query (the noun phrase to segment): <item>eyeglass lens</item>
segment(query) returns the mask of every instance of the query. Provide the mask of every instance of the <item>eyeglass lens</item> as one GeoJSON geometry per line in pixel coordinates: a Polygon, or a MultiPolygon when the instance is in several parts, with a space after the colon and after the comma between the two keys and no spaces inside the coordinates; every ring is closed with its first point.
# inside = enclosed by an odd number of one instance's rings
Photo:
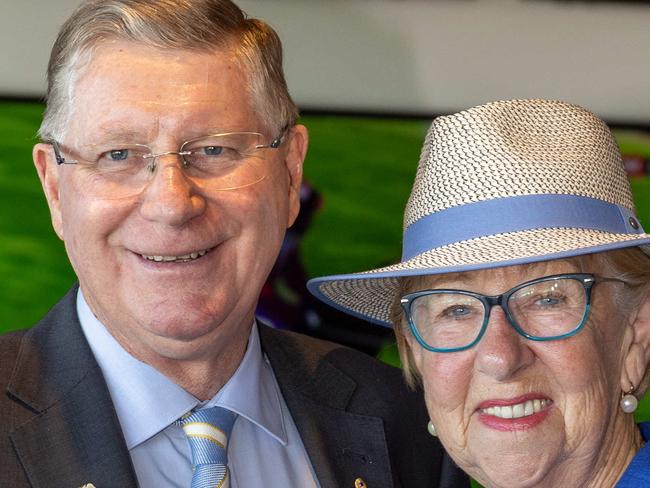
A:
{"type": "Polygon", "coordinates": [[[131,196],[142,192],[151,179],[154,172],[172,158],[180,159],[181,166],[187,176],[204,182],[213,190],[227,190],[240,188],[256,183],[265,177],[267,165],[262,156],[254,153],[259,149],[268,147],[266,138],[262,134],[241,132],[209,136],[185,142],[178,152],[174,151],[155,154],[148,146],[139,144],[99,144],[79,149],[73,156],[65,156],[76,160],[77,165],[82,166],[82,177],[86,177],[85,188],[95,195],[105,198],[122,198],[131,196]]]}
{"type": "MultiPolygon", "coordinates": [[[[572,332],[582,324],[587,307],[587,295],[583,282],[574,278],[560,278],[551,280],[533,282],[516,290],[508,296],[505,305],[513,326],[532,338],[543,339],[559,338],[572,332]]],[[[436,291],[416,297],[410,304],[410,318],[420,337],[428,346],[438,349],[453,349],[467,347],[478,338],[487,322],[486,312],[488,305],[478,297],[465,293],[446,291],[436,291]]]]}

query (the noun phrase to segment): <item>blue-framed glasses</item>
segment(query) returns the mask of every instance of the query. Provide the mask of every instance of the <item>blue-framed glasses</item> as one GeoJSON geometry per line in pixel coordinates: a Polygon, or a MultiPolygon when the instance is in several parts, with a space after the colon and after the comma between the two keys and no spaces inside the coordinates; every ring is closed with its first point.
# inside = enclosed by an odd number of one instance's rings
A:
{"type": "Polygon", "coordinates": [[[509,323],[521,336],[534,341],[550,341],[571,337],[582,329],[588,317],[593,286],[598,282],[612,281],[623,282],[614,278],[597,278],[593,275],[576,273],[547,276],[520,284],[500,295],[488,296],[464,290],[450,289],[438,289],[419,291],[405,295],[401,300],[401,305],[405,313],[412,333],[421,346],[432,352],[453,352],[469,349],[479,342],[487,328],[492,307],[499,305],[503,310],[509,323]]]}

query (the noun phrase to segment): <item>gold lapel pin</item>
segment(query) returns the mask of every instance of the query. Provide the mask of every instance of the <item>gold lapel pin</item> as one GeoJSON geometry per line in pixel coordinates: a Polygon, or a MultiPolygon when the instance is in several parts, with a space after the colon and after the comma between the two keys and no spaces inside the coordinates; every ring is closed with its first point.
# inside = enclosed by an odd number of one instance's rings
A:
{"type": "Polygon", "coordinates": [[[365,481],[361,478],[357,478],[354,484],[355,488],[368,488],[368,486],[365,481]]]}

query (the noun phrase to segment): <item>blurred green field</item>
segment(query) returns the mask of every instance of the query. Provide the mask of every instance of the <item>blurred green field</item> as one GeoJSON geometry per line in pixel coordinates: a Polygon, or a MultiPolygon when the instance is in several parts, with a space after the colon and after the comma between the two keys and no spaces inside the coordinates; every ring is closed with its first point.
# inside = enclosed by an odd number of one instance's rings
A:
{"type": "MultiPolygon", "coordinates": [[[[323,208],[316,216],[303,242],[303,259],[311,276],[369,269],[398,260],[401,252],[401,225],[403,208],[409,193],[428,121],[329,116],[305,116],[302,121],[309,128],[311,141],[304,174],[324,197],[323,208]]],[[[31,161],[31,152],[43,108],[39,103],[0,102],[0,332],[29,326],[38,320],[66,291],[75,280],[63,247],[51,229],[48,210],[31,161]]],[[[650,180],[646,178],[632,179],[639,215],[646,228],[650,228],[650,180]]],[[[630,132],[617,133],[623,152],[650,157],[650,141],[647,136],[630,132]]],[[[650,419],[650,401],[646,400],[638,412],[641,419],[650,419]]],[[[389,345],[381,356],[388,361],[395,361],[395,350],[389,345]]]]}

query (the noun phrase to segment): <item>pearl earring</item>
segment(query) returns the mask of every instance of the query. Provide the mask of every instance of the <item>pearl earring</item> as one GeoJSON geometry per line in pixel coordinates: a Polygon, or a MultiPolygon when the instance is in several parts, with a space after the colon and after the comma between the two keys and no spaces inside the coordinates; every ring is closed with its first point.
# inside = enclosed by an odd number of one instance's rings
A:
{"type": "Polygon", "coordinates": [[[627,393],[623,392],[620,402],[620,406],[624,413],[633,413],[637,409],[638,405],[638,401],[636,397],[632,393],[635,389],[633,385],[632,385],[627,393]]]}
{"type": "Polygon", "coordinates": [[[437,437],[437,434],[436,429],[434,425],[430,420],[427,425],[427,429],[430,435],[437,437]]]}

